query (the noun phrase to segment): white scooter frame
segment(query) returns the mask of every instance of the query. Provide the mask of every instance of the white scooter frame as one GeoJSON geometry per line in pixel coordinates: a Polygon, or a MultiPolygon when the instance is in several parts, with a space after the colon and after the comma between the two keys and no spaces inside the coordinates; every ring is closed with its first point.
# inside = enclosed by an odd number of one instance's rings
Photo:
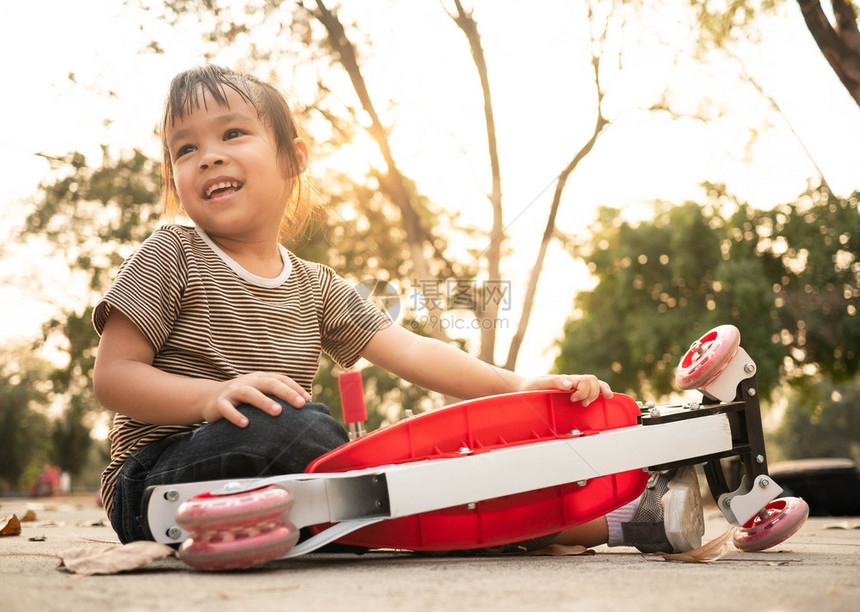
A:
{"type": "Polygon", "coordinates": [[[768,475],[755,377],[755,364],[741,347],[718,377],[703,387],[704,401],[680,406],[643,406],[641,424],[585,436],[575,431],[563,439],[532,443],[475,455],[462,448],[462,456],[334,473],[299,474],[250,479],[215,481],[157,486],[148,488],[145,503],[145,523],[154,541],[177,545],[189,536],[173,520],[180,503],[200,494],[227,495],[273,485],[290,491],[296,500],[288,519],[297,527],[326,524],[333,525],[293,548],[283,558],[306,554],[372,523],[441,509],[473,505],[483,500],[570,483],[585,484],[589,479],[636,469],[654,470],[703,463],[711,491],[729,524],[744,525],[783,491],[768,475]],[[739,456],[743,472],[740,484],[730,490],[720,459],[739,456]]]}

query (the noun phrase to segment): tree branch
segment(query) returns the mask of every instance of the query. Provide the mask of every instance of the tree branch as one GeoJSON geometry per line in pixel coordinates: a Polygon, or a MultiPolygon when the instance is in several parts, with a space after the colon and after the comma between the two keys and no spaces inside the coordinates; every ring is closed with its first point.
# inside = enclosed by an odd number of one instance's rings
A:
{"type": "MultiPolygon", "coordinates": [[[[491,168],[492,190],[489,196],[492,209],[492,226],[490,232],[490,243],[486,251],[488,281],[496,281],[500,279],[500,269],[501,249],[504,238],[504,231],[502,201],[500,169],[493,109],[487,67],[479,32],[471,11],[465,11],[460,0],[455,0],[457,15],[447,13],[466,36],[478,74],[484,99],[484,112],[487,135],[488,150],[491,168]]],[[[493,363],[496,334],[496,326],[492,324],[481,326],[480,358],[487,363],[493,363]]],[[[476,314],[480,320],[494,321],[497,315],[499,305],[497,299],[481,299],[478,304],[479,310],[476,314]]]]}
{"type": "Polygon", "coordinates": [[[518,354],[528,326],[539,279],[544,264],[547,248],[555,233],[555,223],[562,193],[569,177],[581,161],[592,149],[598,137],[608,124],[598,107],[598,114],[591,137],[562,171],[558,176],[550,211],[544,231],[536,260],[531,272],[526,290],[522,313],[515,334],[510,343],[509,350],[504,367],[511,370],[515,369],[518,354]]]}
{"type": "Polygon", "coordinates": [[[848,0],[831,0],[833,10],[836,23],[835,28],[836,33],[851,50],[860,55],[860,32],[858,29],[857,16],[850,1],[848,0]]]}
{"type": "Polygon", "coordinates": [[[831,0],[837,24],[836,29],[831,25],[821,7],[820,0],[797,0],[808,29],[825,58],[856,103],[860,106],[860,34],[858,30],[857,19],[849,0],[831,0]]]}
{"type": "Polygon", "coordinates": [[[823,171],[816,161],[800,135],[796,130],[788,117],[774,98],[767,93],[753,76],[749,74],[741,59],[733,55],[730,51],[726,50],[727,55],[738,63],[740,68],[741,76],[755,88],[762,97],[764,97],[782,118],[786,125],[798,142],[809,160],[820,176],[821,180],[823,186],[829,188],[823,171]]]}
{"type": "MultiPolygon", "coordinates": [[[[344,28],[337,15],[328,8],[322,0],[316,0],[316,10],[303,7],[325,27],[332,48],[348,75],[361,104],[371,121],[368,132],[377,144],[387,167],[387,173],[379,177],[380,187],[400,210],[416,278],[425,281],[433,279],[423,248],[427,242],[433,244],[430,233],[424,226],[419,215],[414,206],[403,176],[397,167],[389,144],[387,134],[375,109],[359,66],[354,46],[347,36],[344,28]]],[[[441,325],[441,317],[431,315],[429,328],[432,336],[448,341],[447,335],[441,325]],[[433,325],[433,321],[439,322],[433,325]]],[[[431,311],[437,306],[433,301],[427,301],[431,311]]]]}

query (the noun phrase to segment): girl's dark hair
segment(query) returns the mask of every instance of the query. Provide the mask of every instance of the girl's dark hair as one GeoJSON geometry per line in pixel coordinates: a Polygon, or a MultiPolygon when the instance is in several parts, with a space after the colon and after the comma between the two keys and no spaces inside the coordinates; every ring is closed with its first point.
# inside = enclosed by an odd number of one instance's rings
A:
{"type": "Polygon", "coordinates": [[[255,109],[260,119],[273,133],[278,154],[287,164],[292,176],[296,177],[290,198],[286,205],[281,227],[281,235],[285,238],[295,237],[306,225],[313,213],[313,207],[302,195],[302,189],[299,177],[301,170],[294,144],[295,139],[299,137],[297,127],[286,99],[277,89],[251,75],[238,73],[216,65],[207,65],[185,71],[175,76],[170,85],[161,124],[164,211],[167,218],[172,220],[182,209],[176,190],[170,154],[166,140],[168,126],[190,114],[210,101],[220,105],[228,105],[226,88],[233,90],[255,109]]]}

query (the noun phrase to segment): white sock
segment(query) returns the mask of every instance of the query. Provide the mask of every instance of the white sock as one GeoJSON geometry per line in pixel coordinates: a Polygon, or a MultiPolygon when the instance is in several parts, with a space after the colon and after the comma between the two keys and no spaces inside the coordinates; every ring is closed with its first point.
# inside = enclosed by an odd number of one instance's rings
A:
{"type": "Polygon", "coordinates": [[[621,525],[632,520],[634,514],[638,506],[642,496],[607,514],[606,515],[608,530],[608,546],[620,546],[624,545],[621,525]]]}

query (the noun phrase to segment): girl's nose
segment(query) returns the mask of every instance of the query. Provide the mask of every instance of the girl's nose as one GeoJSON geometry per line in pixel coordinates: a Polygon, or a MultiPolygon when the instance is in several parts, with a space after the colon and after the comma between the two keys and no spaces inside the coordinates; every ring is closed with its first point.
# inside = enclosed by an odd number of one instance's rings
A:
{"type": "Polygon", "coordinates": [[[201,158],[200,163],[200,167],[202,170],[206,170],[213,166],[219,166],[224,164],[224,157],[218,153],[213,151],[214,152],[208,152],[201,158]]]}

